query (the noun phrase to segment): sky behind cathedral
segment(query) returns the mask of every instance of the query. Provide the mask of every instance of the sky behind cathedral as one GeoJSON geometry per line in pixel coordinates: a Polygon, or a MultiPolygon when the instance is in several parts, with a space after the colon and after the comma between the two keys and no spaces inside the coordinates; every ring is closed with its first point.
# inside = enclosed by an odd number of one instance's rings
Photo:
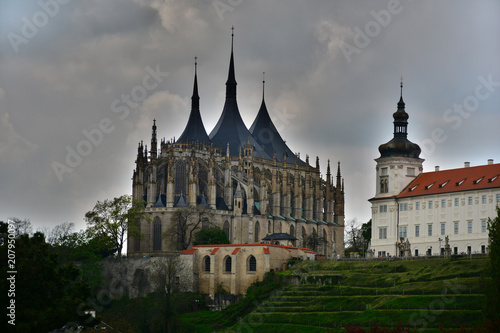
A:
{"type": "Polygon", "coordinates": [[[139,141],[150,146],[152,122],[156,119],[159,137],[168,140],[180,136],[189,116],[194,72],[194,58],[198,56],[198,78],[201,117],[209,134],[222,113],[230,52],[231,28],[234,24],[234,49],[238,104],[243,119],[249,128],[258,111],[262,97],[262,76],[265,71],[265,100],[273,121],[290,148],[304,159],[308,154],[312,164],[318,155],[323,176],[329,159],[335,172],[339,160],[345,181],[346,203],[346,222],[356,217],[361,224],[371,218],[369,199],[375,195],[375,159],[379,157],[378,146],[393,138],[393,117],[400,95],[400,79],[404,81],[403,96],[409,116],[409,140],[421,145],[425,171],[432,171],[437,164],[443,169],[460,168],[466,160],[473,165],[486,164],[488,158],[500,163],[500,1],[317,1],[165,0],[76,1],[64,0],[0,1],[0,221],[14,217],[30,219],[36,228],[50,227],[65,222],[74,222],[78,229],[85,227],[84,215],[97,201],[131,193],[131,179],[139,141]]]}

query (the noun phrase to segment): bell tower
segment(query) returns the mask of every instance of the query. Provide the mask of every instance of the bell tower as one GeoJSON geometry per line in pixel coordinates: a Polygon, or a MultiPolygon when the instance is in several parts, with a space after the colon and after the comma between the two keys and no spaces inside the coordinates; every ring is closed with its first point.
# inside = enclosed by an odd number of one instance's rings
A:
{"type": "Polygon", "coordinates": [[[380,157],[374,160],[377,162],[376,171],[376,191],[375,198],[391,197],[400,193],[404,188],[408,184],[423,171],[422,164],[424,159],[418,158],[421,152],[421,148],[407,139],[408,133],[407,129],[409,116],[405,109],[405,105],[402,95],[403,81],[400,85],[401,91],[400,99],[397,105],[397,111],[393,114],[394,122],[393,120],[394,128],[393,139],[386,143],[379,146],[380,157]]]}

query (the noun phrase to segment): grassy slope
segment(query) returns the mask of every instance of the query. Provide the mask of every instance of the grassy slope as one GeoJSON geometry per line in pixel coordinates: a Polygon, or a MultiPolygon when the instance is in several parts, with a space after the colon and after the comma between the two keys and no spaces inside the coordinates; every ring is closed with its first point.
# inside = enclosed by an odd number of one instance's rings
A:
{"type": "Polygon", "coordinates": [[[400,321],[405,327],[417,328],[421,331],[438,331],[440,322],[445,328],[471,327],[482,323],[481,311],[484,301],[481,285],[486,268],[487,258],[465,259],[454,260],[433,259],[402,261],[337,262],[333,261],[315,262],[302,262],[291,270],[281,273],[297,284],[288,286],[276,296],[260,304],[255,311],[243,319],[241,323],[234,326],[234,330],[262,332],[279,332],[283,330],[302,332],[326,331],[327,326],[333,331],[346,325],[369,326],[376,321],[385,326],[396,326],[400,321]]]}

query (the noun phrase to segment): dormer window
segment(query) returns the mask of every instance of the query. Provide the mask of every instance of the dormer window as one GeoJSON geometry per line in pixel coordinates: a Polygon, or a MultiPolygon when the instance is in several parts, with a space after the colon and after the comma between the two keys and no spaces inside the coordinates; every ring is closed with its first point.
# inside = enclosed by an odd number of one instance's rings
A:
{"type": "Polygon", "coordinates": [[[449,181],[448,179],[447,181],[446,181],[438,186],[440,187],[438,188],[441,188],[445,186],[449,181]]]}
{"type": "Polygon", "coordinates": [[[497,175],[492,178],[487,181],[490,183],[491,183],[497,179],[499,175],[497,175]]]}
{"type": "Polygon", "coordinates": [[[466,178],[456,183],[456,186],[460,186],[466,179],[466,178]]]}
{"type": "Polygon", "coordinates": [[[484,177],[485,176],[481,177],[478,179],[474,181],[473,182],[474,185],[479,183],[484,177]]]}
{"type": "Polygon", "coordinates": [[[414,186],[409,189],[409,192],[411,192],[415,190],[418,186],[418,184],[414,186]]]}
{"type": "Polygon", "coordinates": [[[425,186],[425,190],[427,190],[431,188],[435,183],[434,181],[433,183],[432,183],[429,185],[425,186]]]}

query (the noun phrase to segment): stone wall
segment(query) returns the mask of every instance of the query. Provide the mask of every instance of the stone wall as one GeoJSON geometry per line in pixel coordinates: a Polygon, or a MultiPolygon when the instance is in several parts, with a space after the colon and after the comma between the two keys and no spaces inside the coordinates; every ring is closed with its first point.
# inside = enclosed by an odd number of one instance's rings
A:
{"type": "MultiPolygon", "coordinates": [[[[102,261],[102,273],[104,277],[103,288],[108,291],[111,298],[116,299],[126,296],[130,298],[143,297],[156,290],[157,286],[152,276],[154,270],[153,265],[156,261],[162,260],[162,257],[148,257],[144,258],[126,258],[118,259],[110,258],[102,261]]],[[[193,258],[184,256],[180,256],[176,278],[176,285],[179,291],[192,291],[197,292],[198,288],[196,274],[193,273],[193,258]]]]}

